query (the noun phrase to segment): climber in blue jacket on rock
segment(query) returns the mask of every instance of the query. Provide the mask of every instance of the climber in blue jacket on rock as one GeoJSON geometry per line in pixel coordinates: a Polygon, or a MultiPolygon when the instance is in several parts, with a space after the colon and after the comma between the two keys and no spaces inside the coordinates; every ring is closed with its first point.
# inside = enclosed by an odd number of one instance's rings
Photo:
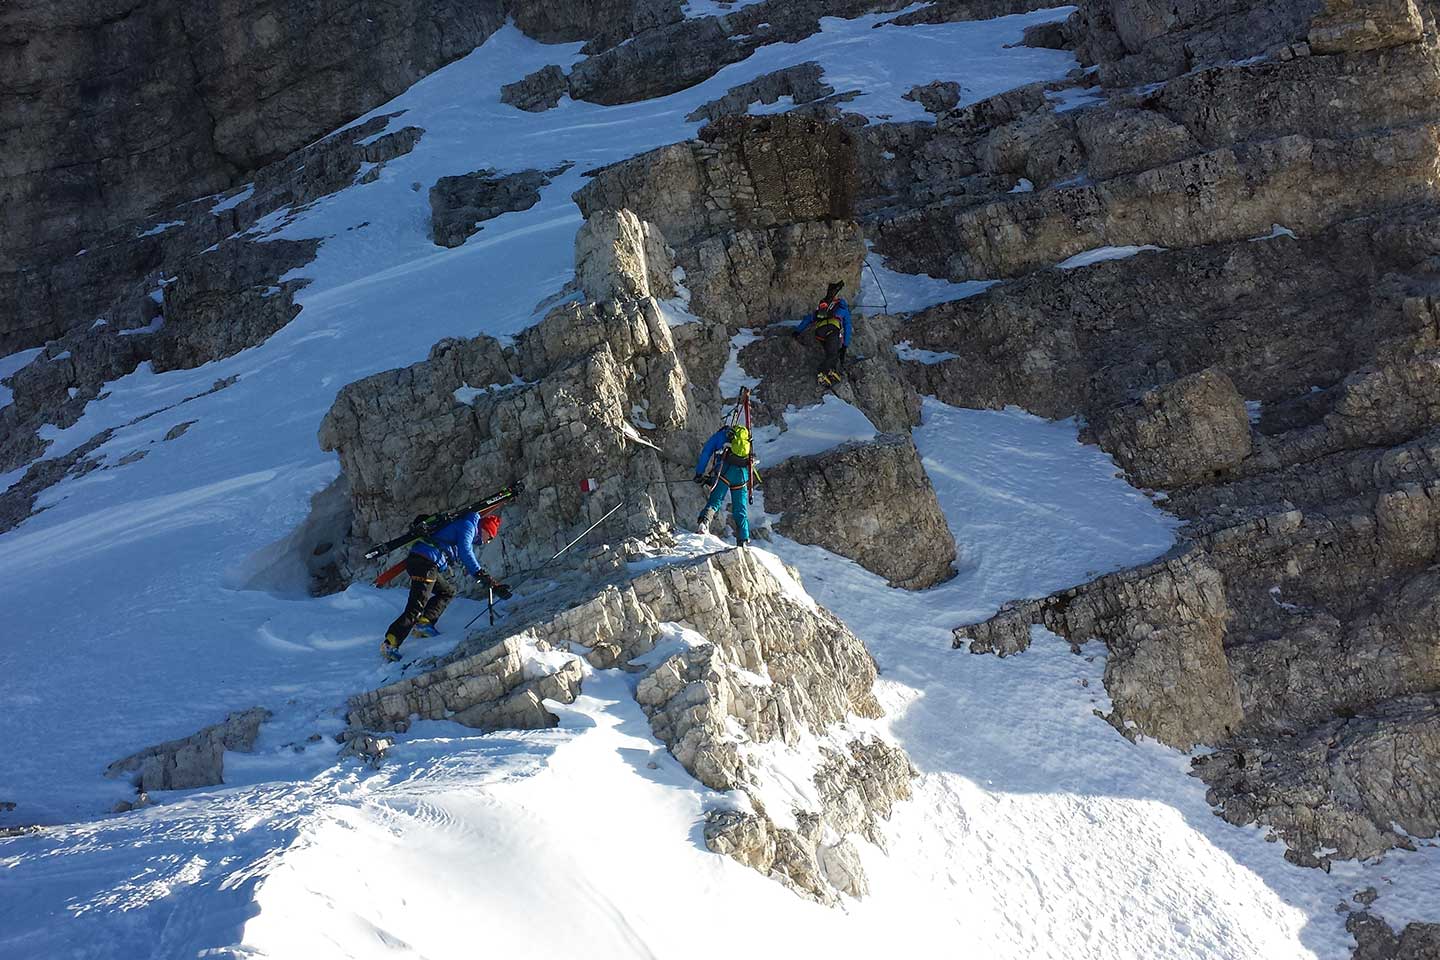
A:
{"type": "Polygon", "coordinates": [[[700,485],[712,485],[708,502],[697,519],[698,530],[702,533],[708,532],[710,523],[720,508],[728,490],[731,497],[731,507],[736,529],[737,546],[744,546],[749,540],[748,502],[751,483],[760,481],[751,446],[750,432],[747,427],[738,424],[723,427],[710,437],[702,451],[696,465],[694,481],[700,485]]]}
{"type": "Polygon", "coordinates": [[[398,659],[400,646],[414,628],[420,635],[435,635],[434,625],[458,591],[443,575],[451,563],[459,563],[469,575],[504,600],[512,596],[509,587],[493,580],[482,568],[474,552],[473,543],[492,540],[499,531],[500,518],[492,514],[483,515],[471,511],[414,542],[404,568],[410,579],[410,594],[404,610],[388,629],[380,651],[388,660],[398,659]]]}
{"type": "Polygon", "coordinates": [[[843,282],[832,282],[827,289],[827,293],[814,312],[803,319],[792,332],[792,337],[798,340],[805,330],[813,328],[816,341],[822,347],[823,357],[816,379],[822,387],[834,386],[841,378],[839,371],[852,336],[851,312],[847,302],[838,295],[843,286],[843,282]]]}

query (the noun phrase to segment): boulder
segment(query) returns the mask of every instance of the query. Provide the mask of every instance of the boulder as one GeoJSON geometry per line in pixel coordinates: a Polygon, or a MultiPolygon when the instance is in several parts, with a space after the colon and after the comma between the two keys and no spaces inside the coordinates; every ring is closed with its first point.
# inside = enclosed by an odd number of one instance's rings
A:
{"type": "Polygon", "coordinates": [[[245,711],[228,715],[223,722],[205,727],[188,737],[155,745],[114,762],[106,768],[105,775],[111,778],[133,773],[136,787],[143,795],[158,790],[185,789],[223,784],[223,759],[225,750],[252,752],[261,725],[272,716],[269,711],[258,706],[245,711]]]}
{"type": "Polygon", "coordinates": [[[1211,368],[1145,392],[1137,402],[1113,409],[1093,429],[1099,444],[1111,454],[1137,484],[1149,487],[1178,487],[1212,480],[1230,470],[1252,453],[1251,431],[1246,406],[1231,380],[1221,370],[1211,368]]]}
{"type": "Polygon", "coordinates": [[[927,588],[953,577],[956,545],[913,442],[907,436],[890,434],[865,442],[852,442],[825,453],[791,459],[763,471],[766,512],[782,514],[776,529],[797,542],[817,545],[851,559],[888,580],[891,586],[914,590],[927,588]]]}

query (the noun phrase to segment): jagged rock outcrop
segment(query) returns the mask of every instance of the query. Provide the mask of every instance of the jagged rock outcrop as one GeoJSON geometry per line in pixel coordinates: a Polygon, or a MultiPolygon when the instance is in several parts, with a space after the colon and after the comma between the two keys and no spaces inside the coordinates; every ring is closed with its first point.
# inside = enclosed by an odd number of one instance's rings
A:
{"type": "Polygon", "coordinates": [[[752,103],[775,104],[783,97],[789,97],[794,105],[811,103],[827,98],[836,92],[835,88],[822,80],[823,69],[820,63],[813,61],[784,68],[730,88],[723,97],[704,103],[685,118],[689,121],[715,121],[727,115],[745,114],[752,103]]]}
{"type": "Polygon", "coordinates": [[[647,298],[667,299],[676,296],[673,252],[656,226],[642,220],[629,210],[603,211],[587,220],[577,233],[575,243],[576,283],[589,301],[631,300],[647,298]]]}
{"type": "Polygon", "coordinates": [[[830,388],[821,388],[815,378],[822,354],[810,337],[790,338],[791,325],[775,327],[740,349],[737,357],[742,368],[761,383],[751,401],[757,424],[784,423],[788,407],[804,408],[822,402],[829,392],[859,408],[881,432],[906,433],[920,422],[921,401],[891,349],[892,326],[884,316],[871,315],[854,319],[854,338],[845,358],[842,382],[830,388]]]}
{"type": "Polygon", "coordinates": [[[1396,698],[1348,717],[1340,717],[1312,728],[1295,738],[1241,738],[1195,761],[1195,772],[1211,787],[1209,798],[1230,823],[1264,822],[1287,842],[1286,858],[1306,866],[1328,865],[1331,859],[1372,859],[1393,848],[1415,849],[1413,838],[1440,834],[1440,692],[1396,698]]]}
{"type": "Polygon", "coordinates": [[[693,313],[732,328],[761,326],[807,313],[830,280],[839,279],[856,289],[865,249],[858,229],[850,221],[855,190],[852,140],[841,126],[781,115],[775,117],[729,117],[705,127],[700,140],[670,145],[600,170],[574,198],[588,219],[603,211],[627,209],[659,228],[685,272],[693,313]]]}
{"type": "Polygon", "coordinates": [[[398,113],[376,118],[322,140],[259,172],[253,183],[218,201],[213,197],[183,205],[162,215],[164,229],[152,228],[137,237],[133,226],[122,227],[86,255],[66,258],[47,273],[30,272],[20,293],[27,298],[25,308],[73,330],[49,344],[42,355],[10,378],[14,401],[0,410],[0,471],[15,469],[43,455],[48,444],[36,432],[47,423],[62,428],[72,425],[105,383],[130,373],[142,362],[155,360],[159,369],[198,365],[259,343],[295,315],[292,298],[302,281],[279,281],[286,272],[312,258],[314,241],[253,243],[253,228],[266,213],[307,204],[379,170],[387,161],[411,151],[423,132],[415,126],[384,131],[398,113]]]}
{"type": "Polygon", "coordinates": [[[1317,54],[1347,53],[1380,49],[1416,42],[1423,38],[1424,22],[1413,0],[1326,0],[1320,13],[1312,19],[1307,37],[1311,50],[1317,54]]]}
{"type": "Polygon", "coordinates": [[[501,86],[501,98],[503,102],[529,112],[542,112],[556,106],[568,90],[566,75],[561,67],[552,64],[530,74],[518,81],[501,86]]]}
{"type": "Polygon", "coordinates": [[[126,4],[107,2],[78,7],[48,0],[18,0],[0,11],[0,34],[7,38],[9,68],[0,89],[0,128],[8,130],[5,168],[0,169],[0,199],[7,211],[7,228],[0,240],[0,305],[25,308],[5,311],[0,330],[0,354],[41,342],[88,318],[56,314],[35,293],[49,289],[62,301],[75,294],[44,280],[81,249],[92,248],[116,227],[133,225],[177,201],[225,189],[406,89],[430,71],[473,50],[505,22],[504,3],[494,0],[474,4],[440,0],[410,0],[378,9],[327,1],[302,6],[217,0],[193,5],[157,0],[126,4]]]}
{"type": "Polygon", "coordinates": [[[1245,402],[1224,372],[1211,368],[1145,392],[1137,402],[1112,409],[1093,427],[1096,438],[1138,484],[1149,487],[1175,487],[1213,480],[1243,461],[1252,451],[1251,430],[1245,402]]]}
{"type": "Polygon", "coordinates": [[[223,722],[206,727],[186,738],[170,741],[150,747],[110,764],[104,773],[110,778],[133,773],[136,787],[142,795],[157,790],[186,789],[223,783],[223,760],[225,751],[249,752],[253,750],[261,725],[272,716],[268,710],[256,707],[242,712],[230,714],[223,722]]]}
{"type": "Polygon", "coordinates": [[[767,512],[783,514],[776,529],[797,542],[820,545],[888,579],[891,586],[918,591],[946,580],[954,575],[955,543],[913,442],[904,435],[883,435],[874,441],[849,443],[821,454],[789,459],[764,471],[764,500],[767,512]]]}
{"type": "Polygon", "coordinates": [[[272,240],[262,243],[228,239],[213,250],[188,261],[171,283],[164,287],[164,308],[158,320],[162,325],[155,347],[153,367],[157,371],[192,368],[257,345],[291,321],[301,311],[293,296],[310,282],[304,279],[281,280],[288,272],[313,260],[319,240],[272,240]]]}
{"type": "Polygon", "coordinates": [[[505,213],[524,211],[540,201],[539,190],[550,183],[552,178],[569,166],[550,171],[527,170],[501,175],[488,169],[461,175],[442,177],[430,188],[429,197],[431,212],[432,236],[436,244],[447,247],[457,247],[483,228],[481,223],[505,213]]]}
{"type": "Polygon", "coordinates": [[[677,459],[689,456],[696,443],[688,428],[694,399],[667,324],[653,299],[595,304],[565,303],[506,347],[492,337],[441,341],[424,362],[365,378],[342,389],[319,429],[322,448],[338,451],[354,504],[353,530],[341,568],[346,575],[364,568],[357,549],[402,532],[416,513],[443,509],[522,478],[528,486],[519,510],[508,516],[505,534],[512,570],[534,567],[618,503],[627,503],[595,536],[645,533],[657,520],[671,523],[698,510],[698,493],[654,484],[666,477],[664,453],[642,443],[634,420],[645,417],[647,437],[677,459]],[[598,477],[599,489],[586,495],[579,481],[598,477]]]}
{"type": "Polygon", "coordinates": [[[707,817],[706,844],[814,898],[831,902],[839,890],[856,897],[865,893],[864,872],[849,837],[855,834],[881,844],[880,825],[897,802],[908,797],[914,772],[903,750],[846,726],[853,718],[878,718],[881,710],[874,696],[875,665],[861,642],[839,620],[809,599],[792,573],[770,555],[751,550],[729,550],[696,559],[675,561],[636,575],[624,571],[580,590],[540,595],[501,624],[470,638],[436,671],[352,701],[351,723],[383,729],[405,715],[462,715],[476,697],[487,711],[489,691],[501,685],[480,675],[495,672],[484,661],[520,638],[539,649],[579,649],[594,668],[643,667],[633,690],[657,737],[690,773],[714,791],[739,791],[749,799],[749,812],[715,810],[707,817]],[[774,796],[765,751],[784,752],[811,767],[819,809],[767,810],[764,797],[774,796]]]}
{"type": "Polygon", "coordinates": [[[485,731],[504,729],[545,729],[559,722],[544,706],[546,699],[571,704],[579,692],[583,672],[579,662],[541,643],[532,643],[520,637],[510,637],[475,654],[454,659],[440,667],[350,698],[346,721],[353,730],[404,732],[414,719],[448,720],[485,731]]]}

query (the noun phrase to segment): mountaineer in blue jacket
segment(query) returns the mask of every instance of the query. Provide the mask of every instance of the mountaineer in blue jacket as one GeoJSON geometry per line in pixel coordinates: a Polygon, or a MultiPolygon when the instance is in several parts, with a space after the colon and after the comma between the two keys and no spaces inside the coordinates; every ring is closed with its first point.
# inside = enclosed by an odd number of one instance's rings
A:
{"type": "Polygon", "coordinates": [[[798,340],[805,330],[813,328],[815,338],[823,350],[823,358],[816,379],[822,387],[831,387],[842,379],[839,371],[852,336],[851,312],[847,302],[838,295],[843,286],[843,282],[831,282],[826,294],[814,312],[802,320],[792,332],[792,337],[798,340]]]}
{"type": "Polygon", "coordinates": [[[694,480],[699,485],[712,485],[708,502],[697,519],[699,532],[705,533],[722,504],[727,490],[731,497],[731,507],[736,529],[737,546],[744,546],[749,540],[748,504],[750,484],[760,482],[751,445],[750,431],[744,425],[724,426],[710,437],[703,449],[697,462],[694,480]]]}
{"type": "Polygon", "coordinates": [[[459,563],[470,576],[502,599],[508,599],[512,593],[505,584],[494,581],[482,568],[471,544],[488,542],[499,532],[500,517],[472,512],[464,515],[415,542],[407,559],[405,568],[410,580],[409,598],[403,612],[388,628],[381,649],[382,655],[391,661],[399,659],[399,647],[414,628],[419,635],[435,635],[434,625],[458,591],[443,574],[451,563],[459,563]]]}

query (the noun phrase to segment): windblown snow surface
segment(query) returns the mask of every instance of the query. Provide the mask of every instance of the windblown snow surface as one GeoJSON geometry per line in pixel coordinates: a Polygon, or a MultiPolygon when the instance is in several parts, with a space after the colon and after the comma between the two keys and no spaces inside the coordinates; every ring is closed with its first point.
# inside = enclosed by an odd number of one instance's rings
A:
{"type": "MultiPolygon", "coordinates": [[[[196,370],[156,375],[146,367],[110,385],[73,428],[53,432],[57,457],[106,427],[119,427],[101,451],[110,465],[141,449],[145,459],[66,481],[43,494],[40,513],[0,539],[0,600],[8,631],[0,650],[0,800],[18,804],[1,822],[57,825],[0,841],[0,958],[229,957],[321,958],[883,956],[1235,958],[1344,957],[1352,945],[1334,905],[1369,884],[1382,889],[1375,910],[1396,924],[1419,915],[1439,876],[1431,850],[1323,873],[1286,865],[1280,845],[1215,818],[1181,753],[1121,738],[1094,713],[1104,707],[1102,650],[1091,644],[1080,657],[1052,638],[1007,661],[950,650],[950,627],[992,612],[1007,598],[1043,593],[1165,552],[1176,523],[1122,481],[1105,455],[1077,443],[1075,424],[927,404],[917,439],[963,554],[958,577],[924,594],[895,591],[851,562],[779,539],[769,548],[803,572],[804,588],[847,620],[877,655],[888,718],[877,727],[905,746],[923,774],[887,828],[888,853],[861,843],[873,895],[828,910],[703,847],[703,811],[725,801],[690,778],[651,735],[624,673],[593,673],[554,731],[484,735],[445,723],[416,724],[377,771],[334,755],[343,698],[394,676],[376,664],[377,637],[401,598],[363,585],[317,600],[275,558],[339,465],[316,447],[316,428],[339,388],[370,373],[419,361],[440,337],[519,332],[571,277],[579,172],[693,135],[683,116],[734,85],[786,65],[819,60],[836,88],[864,90],[850,109],[908,119],[912,84],[960,77],[971,100],[1067,72],[1069,53],[1012,47],[1028,24],[1065,17],[1068,8],[981,22],[896,28],[883,16],[824,21],[823,32],[800,43],[770,45],[699,86],[660,100],[611,108],[573,102],[533,115],[500,104],[498,88],[548,63],[574,63],[579,45],[540,46],[508,26],[481,48],[377,110],[427,130],[414,153],[388,163],[377,182],[352,187],[296,215],[266,218],[274,237],[325,237],[295,320],[261,346],[196,370]],[[253,755],[227,755],[227,787],[174,793],[137,813],[105,814],[130,788],[99,776],[107,762],[259,703],[276,711],[253,755]],[[547,168],[575,161],[530,210],[501,217],[454,251],[430,243],[425,183],[480,168],[547,168]],[[176,441],[156,442],[184,420],[199,421],[176,441]],[[235,386],[181,403],[233,375],[235,386]],[[130,427],[135,416],[180,404],[130,427]]],[[[851,413],[830,405],[791,414],[796,449],[867,433],[851,413]]],[[[885,272],[888,294],[906,304],[934,299],[935,285],[885,272]]],[[[446,651],[454,634],[409,643],[420,654],[446,651]]],[[[726,548],[718,539],[689,537],[686,554],[726,548]]],[[[449,620],[460,624],[477,610],[461,600],[449,620]]]]}

